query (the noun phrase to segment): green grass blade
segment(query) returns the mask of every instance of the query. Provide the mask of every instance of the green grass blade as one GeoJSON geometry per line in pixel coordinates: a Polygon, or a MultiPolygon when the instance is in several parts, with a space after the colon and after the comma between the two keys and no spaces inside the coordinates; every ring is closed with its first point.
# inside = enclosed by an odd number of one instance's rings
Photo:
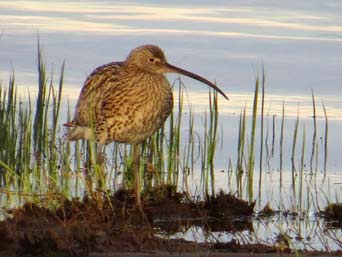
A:
{"type": "Polygon", "coordinates": [[[248,193],[248,197],[250,204],[253,200],[253,183],[254,163],[254,153],[255,137],[256,131],[257,111],[258,102],[259,86],[259,78],[257,77],[255,84],[255,88],[253,106],[252,122],[251,133],[250,149],[248,159],[248,168],[247,173],[248,179],[248,183],[247,189],[248,193]]]}

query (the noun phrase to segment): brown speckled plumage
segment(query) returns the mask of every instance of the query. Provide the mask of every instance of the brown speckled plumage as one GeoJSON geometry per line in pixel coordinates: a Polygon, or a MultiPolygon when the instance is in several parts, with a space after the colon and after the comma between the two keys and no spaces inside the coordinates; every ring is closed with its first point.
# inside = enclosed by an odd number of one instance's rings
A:
{"type": "Polygon", "coordinates": [[[98,142],[102,144],[106,144],[113,141],[125,143],[136,144],[141,142],[152,134],[163,125],[172,110],[173,104],[172,90],[168,81],[164,75],[167,72],[177,72],[186,75],[203,82],[214,88],[227,98],[222,91],[210,82],[199,76],[169,64],[167,62],[163,52],[159,47],[151,45],[144,45],[137,48],[133,49],[127,58],[124,62],[115,62],[104,65],[94,70],[88,77],[84,84],[79,97],[73,121],[65,125],[72,127],[68,136],[70,140],[87,139],[94,134],[98,142]]]}

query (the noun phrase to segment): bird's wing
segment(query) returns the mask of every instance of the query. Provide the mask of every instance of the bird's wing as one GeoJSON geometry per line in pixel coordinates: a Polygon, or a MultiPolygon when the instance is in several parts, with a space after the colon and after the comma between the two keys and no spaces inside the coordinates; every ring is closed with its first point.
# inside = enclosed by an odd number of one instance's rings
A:
{"type": "Polygon", "coordinates": [[[102,96],[104,92],[109,91],[105,88],[111,85],[111,91],[116,89],[112,87],[118,83],[114,83],[118,80],[118,78],[123,62],[112,62],[97,68],[88,76],[84,84],[79,97],[77,104],[73,122],[75,125],[88,126],[96,119],[97,113],[101,108],[102,102],[103,101],[102,96]]]}

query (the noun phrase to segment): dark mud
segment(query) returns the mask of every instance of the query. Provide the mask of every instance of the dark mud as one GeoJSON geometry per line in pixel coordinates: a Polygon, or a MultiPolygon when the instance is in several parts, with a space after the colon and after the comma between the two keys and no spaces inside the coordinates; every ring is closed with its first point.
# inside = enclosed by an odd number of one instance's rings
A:
{"type": "Polygon", "coordinates": [[[337,228],[341,229],[342,227],[342,203],[331,203],[321,212],[317,214],[322,217],[326,220],[326,227],[330,229],[331,228],[337,228]]]}
{"type": "Polygon", "coordinates": [[[279,251],[279,247],[259,244],[243,245],[236,241],[224,243],[203,243],[189,242],[182,239],[168,239],[157,235],[171,235],[177,232],[185,231],[189,226],[199,226],[208,231],[226,231],[233,232],[253,229],[250,219],[253,214],[254,205],[238,199],[231,195],[220,192],[217,196],[209,198],[205,201],[193,201],[184,193],[176,192],[174,187],[167,186],[143,193],[142,205],[139,209],[135,204],[134,196],[131,191],[121,190],[110,196],[104,193],[95,193],[90,197],[82,199],[60,199],[55,208],[51,207],[47,208],[37,204],[27,203],[20,208],[10,210],[8,219],[0,222],[0,256],[120,256],[120,253],[132,253],[132,256],[160,252],[166,254],[186,254],[190,255],[195,252],[206,253],[234,252],[243,253],[276,253],[280,251],[284,253],[291,251],[285,247],[279,251]]]}

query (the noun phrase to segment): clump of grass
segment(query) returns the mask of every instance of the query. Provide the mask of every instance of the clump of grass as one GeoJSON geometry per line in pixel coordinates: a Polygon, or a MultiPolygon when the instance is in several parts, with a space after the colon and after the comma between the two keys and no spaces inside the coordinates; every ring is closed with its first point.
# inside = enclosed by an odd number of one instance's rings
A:
{"type": "Polygon", "coordinates": [[[49,176],[52,174],[56,174],[58,165],[57,162],[57,137],[58,119],[63,85],[64,65],[61,72],[58,89],[56,91],[53,84],[53,79],[51,75],[50,85],[47,84],[46,70],[42,60],[42,55],[39,43],[38,46],[38,94],[36,103],[33,109],[30,95],[24,100],[18,96],[14,73],[11,75],[8,87],[7,89],[0,88],[0,127],[1,131],[0,158],[0,170],[5,182],[10,182],[5,185],[7,189],[13,188],[17,191],[33,192],[37,190],[40,193],[46,192],[47,187],[54,187],[58,182],[56,176],[49,176]],[[36,114],[33,116],[34,109],[36,114]]]}
{"type": "MultiPolygon", "coordinates": [[[[214,160],[217,142],[217,137],[218,115],[218,109],[217,92],[212,93],[209,90],[209,118],[208,131],[205,125],[205,131],[204,140],[206,141],[204,144],[204,150],[206,158],[206,163],[204,164],[205,168],[205,179],[206,177],[205,186],[205,194],[207,198],[211,195],[215,195],[215,179],[214,164],[214,160]],[[211,190],[210,195],[208,188],[209,180],[210,182],[210,186],[211,190]]],[[[206,123],[207,125],[207,118],[206,123]]]]}
{"type": "Polygon", "coordinates": [[[171,113],[169,129],[170,129],[169,134],[169,147],[168,151],[169,155],[168,161],[167,180],[167,184],[176,184],[176,181],[178,181],[179,169],[179,157],[180,151],[181,133],[181,125],[183,113],[183,94],[182,87],[184,86],[182,82],[179,77],[178,82],[178,88],[179,92],[178,97],[178,111],[176,116],[175,110],[171,113]]]}

